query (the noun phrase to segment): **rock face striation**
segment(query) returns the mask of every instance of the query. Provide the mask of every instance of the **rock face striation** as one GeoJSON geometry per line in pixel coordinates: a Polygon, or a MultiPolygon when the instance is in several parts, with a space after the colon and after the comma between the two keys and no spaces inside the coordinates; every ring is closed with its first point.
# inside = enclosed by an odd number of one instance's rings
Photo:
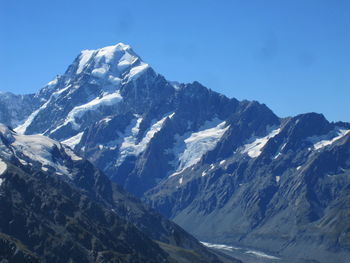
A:
{"type": "Polygon", "coordinates": [[[63,75],[57,77],[32,97],[39,104],[15,130],[21,134],[43,134],[71,147],[79,155],[89,160],[113,180],[189,231],[203,241],[250,246],[273,252],[287,258],[296,257],[302,260],[309,260],[345,262],[350,253],[349,219],[350,159],[350,123],[330,123],[321,114],[309,113],[287,118],[279,118],[266,105],[253,101],[241,101],[230,99],[203,86],[197,82],[182,84],[168,81],[158,74],[127,45],[118,44],[96,50],[84,50],[74,61],[63,75]]]}

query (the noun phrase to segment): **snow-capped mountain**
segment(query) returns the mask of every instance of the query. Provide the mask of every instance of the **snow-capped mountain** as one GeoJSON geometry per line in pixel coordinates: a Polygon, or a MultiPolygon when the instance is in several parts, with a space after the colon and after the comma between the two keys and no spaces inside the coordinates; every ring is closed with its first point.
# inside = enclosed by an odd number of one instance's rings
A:
{"type": "Polygon", "coordinates": [[[31,114],[24,123],[16,128],[17,132],[25,134],[43,134],[61,141],[92,161],[112,178],[140,197],[147,190],[154,186],[162,179],[198,162],[203,154],[214,147],[228,127],[224,121],[239,103],[209,90],[196,83],[185,85],[176,85],[167,81],[139,58],[128,45],[118,44],[118,45],[95,50],[83,51],[63,76],[58,76],[39,92],[36,96],[43,104],[31,114]],[[172,122],[179,126],[169,131],[173,133],[160,148],[150,149],[152,143],[172,122]],[[149,174],[151,170],[140,166],[157,166],[162,160],[163,166],[156,176],[149,174]],[[156,153],[151,158],[147,157],[149,150],[158,151],[158,155],[166,150],[163,160],[155,159],[156,153]],[[199,112],[190,112],[188,107],[201,108],[199,112]],[[202,99],[208,100],[207,105],[202,105],[202,99]],[[136,184],[140,189],[130,189],[136,184]],[[170,139],[176,139],[175,145],[170,139]],[[117,175],[123,173],[125,178],[117,175]],[[196,152],[192,159],[192,152],[196,152]]]}
{"type": "Polygon", "coordinates": [[[350,183],[350,154],[349,149],[350,123],[330,123],[320,114],[310,113],[288,118],[279,118],[268,107],[255,101],[240,101],[228,98],[204,87],[199,83],[181,84],[169,81],[157,73],[127,45],[118,44],[107,48],[82,51],[63,75],[56,78],[34,96],[41,103],[15,131],[25,134],[43,134],[62,142],[103,170],[112,180],[121,184],[129,191],[137,195],[204,241],[231,244],[238,243],[267,250],[288,258],[293,257],[300,251],[299,259],[324,261],[336,257],[340,263],[350,251],[347,232],[349,219],[346,206],[350,183]]]}
{"type": "MultiPolygon", "coordinates": [[[[145,105],[145,90],[138,92],[133,88],[139,80],[140,77],[146,74],[149,78],[156,78],[156,73],[134,53],[130,47],[122,44],[117,45],[96,50],[86,50],[81,53],[63,76],[58,76],[39,92],[35,97],[39,98],[42,103],[40,107],[31,114],[23,124],[16,128],[16,131],[27,134],[34,133],[42,133],[58,139],[67,139],[78,134],[81,131],[103,117],[116,114],[121,110],[123,99],[126,95],[133,97],[136,108],[140,108],[140,99],[145,105]],[[126,94],[132,92],[134,94],[126,94]]],[[[154,92],[148,89],[149,95],[154,92]]]]}
{"type": "Polygon", "coordinates": [[[216,255],[175,224],[153,211],[148,209],[137,199],[124,191],[118,186],[111,183],[109,179],[89,162],[79,157],[67,146],[41,135],[21,135],[0,123],[0,260],[6,262],[156,262],[187,262],[186,258],[191,258],[192,262],[239,262],[232,258],[226,259],[216,255]]]}
{"type": "MultiPolygon", "coordinates": [[[[0,124],[0,147],[2,162],[7,161],[18,165],[22,165],[34,169],[39,169],[46,172],[54,173],[67,179],[72,179],[74,161],[82,160],[82,158],[78,157],[70,148],[51,139],[41,135],[22,135],[15,132],[3,124],[0,124]]],[[[6,169],[2,169],[3,173],[6,169]]]]}

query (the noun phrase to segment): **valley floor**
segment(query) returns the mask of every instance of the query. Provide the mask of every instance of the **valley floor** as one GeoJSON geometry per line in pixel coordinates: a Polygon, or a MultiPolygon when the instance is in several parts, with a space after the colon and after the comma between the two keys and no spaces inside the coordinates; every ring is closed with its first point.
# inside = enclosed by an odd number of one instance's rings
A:
{"type": "MultiPolygon", "coordinates": [[[[264,252],[241,247],[224,245],[225,244],[217,244],[204,242],[200,242],[204,245],[215,250],[217,250],[228,255],[238,259],[246,263],[296,263],[295,260],[287,259],[283,259],[279,257],[268,254],[264,252]]],[[[304,262],[299,262],[302,263],[304,262]]]]}

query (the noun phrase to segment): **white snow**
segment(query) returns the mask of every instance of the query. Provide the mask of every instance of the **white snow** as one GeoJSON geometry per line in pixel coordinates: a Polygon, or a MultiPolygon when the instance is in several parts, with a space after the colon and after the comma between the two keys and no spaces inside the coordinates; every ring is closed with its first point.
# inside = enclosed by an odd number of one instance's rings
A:
{"type": "Polygon", "coordinates": [[[142,122],[143,118],[139,116],[139,118],[133,121],[132,124],[127,127],[125,132],[124,139],[124,140],[121,145],[119,151],[120,156],[117,161],[117,166],[119,166],[125,159],[128,155],[136,155],[137,150],[137,136],[139,132],[141,122],[142,122]]]}
{"type": "Polygon", "coordinates": [[[276,129],[271,131],[267,136],[260,138],[253,138],[254,141],[251,143],[245,145],[244,144],[242,153],[247,153],[251,158],[255,158],[259,156],[261,154],[262,150],[262,149],[267,143],[270,139],[274,137],[280,132],[280,128],[278,128],[276,129]]]}
{"type": "Polygon", "coordinates": [[[57,91],[52,94],[53,97],[57,97],[57,96],[65,91],[71,87],[71,85],[69,85],[57,91]]]}
{"type": "Polygon", "coordinates": [[[72,86],[70,85],[67,86],[53,93],[52,94],[48,100],[38,109],[33,112],[26,120],[24,123],[18,126],[14,129],[17,133],[21,134],[25,134],[26,130],[31,123],[32,123],[34,119],[38,114],[41,110],[45,109],[52,100],[58,97],[58,95],[62,93],[66,90],[72,86]]]}
{"type": "Polygon", "coordinates": [[[12,144],[16,148],[20,150],[26,155],[32,159],[37,160],[45,155],[46,156],[51,156],[50,150],[57,144],[56,142],[48,138],[41,135],[24,135],[26,136],[14,134],[15,140],[12,144]]]}
{"type": "Polygon", "coordinates": [[[141,65],[134,67],[131,69],[128,75],[128,79],[129,81],[132,80],[134,81],[141,76],[142,73],[148,68],[149,68],[149,65],[147,63],[143,63],[142,61],[141,65]]]}
{"type": "MultiPolygon", "coordinates": [[[[76,74],[80,74],[85,70],[92,65],[91,71],[91,75],[102,80],[104,91],[115,91],[121,84],[124,78],[125,81],[135,80],[150,66],[142,61],[132,50],[130,46],[119,43],[117,45],[105,47],[100,49],[92,50],[83,50],[78,58],[78,62],[76,74]]],[[[34,119],[42,109],[46,108],[49,102],[52,104],[51,97],[42,107],[31,114],[23,124],[19,125],[15,130],[19,133],[24,134],[29,125],[33,122],[34,119]]],[[[75,89],[81,86],[66,86],[65,88],[53,93],[53,97],[57,97],[61,93],[68,88],[75,89]]],[[[48,83],[47,87],[54,87],[58,82],[57,76],[55,79],[48,83]]],[[[79,105],[78,108],[72,109],[81,111],[82,109],[79,105]]],[[[91,82],[99,82],[95,79],[92,79],[91,82]]],[[[73,112],[70,114],[74,114],[74,110],[73,112]]]]}
{"type": "Polygon", "coordinates": [[[64,149],[66,153],[72,160],[77,161],[82,160],[82,158],[78,156],[68,147],[64,147],[64,149]]]}
{"type": "Polygon", "coordinates": [[[108,116],[99,121],[100,123],[104,122],[107,123],[111,121],[112,119],[112,117],[110,116],[108,116]]]}
{"type": "Polygon", "coordinates": [[[62,144],[64,144],[72,148],[73,150],[77,144],[79,144],[84,133],[85,132],[81,132],[79,133],[74,136],[63,141],[62,140],[62,144]]]}
{"type": "Polygon", "coordinates": [[[251,250],[249,250],[244,253],[249,254],[251,254],[259,258],[265,258],[273,260],[277,260],[280,259],[280,258],[273,256],[267,254],[263,252],[251,250]]]}
{"type": "Polygon", "coordinates": [[[172,119],[175,115],[175,112],[174,112],[168,116],[170,118],[168,119],[172,119]]]}
{"type": "Polygon", "coordinates": [[[243,253],[252,255],[259,258],[263,258],[273,260],[279,260],[280,258],[270,255],[260,251],[252,250],[241,247],[237,247],[221,244],[216,244],[204,242],[200,242],[205,246],[211,248],[222,250],[233,251],[235,250],[240,252],[243,253]]]}
{"type": "Polygon", "coordinates": [[[95,50],[83,50],[80,55],[79,59],[79,63],[78,68],[76,72],[78,74],[80,74],[84,69],[86,65],[91,58],[92,56],[95,52],[95,50]]]}
{"type": "Polygon", "coordinates": [[[118,68],[121,72],[122,71],[131,66],[137,59],[137,57],[133,56],[129,53],[125,53],[121,58],[119,61],[118,66],[118,68]]]}
{"type": "Polygon", "coordinates": [[[51,88],[55,86],[58,82],[58,78],[56,77],[46,85],[50,88],[51,88]]]}
{"type": "Polygon", "coordinates": [[[76,72],[78,74],[82,72],[87,66],[92,59],[96,68],[91,72],[93,76],[101,78],[105,76],[110,69],[111,65],[115,64],[117,67],[117,72],[112,72],[120,76],[121,72],[125,70],[133,64],[138,58],[131,50],[130,46],[119,43],[112,46],[108,46],[100,49],[92,50],[85,50],[81,52],[79,59],[79,63],[78,68],[76,72]]]}
{"type": "Polygon", "coordinates": [[[215,166],[216,165],[212,164],[211,163],[209,171],[213,170],[215,167],[215,166]]]}
{"type": "Polygon", "coordinates": [[[28,165],[28,163],[22,159],[19,158],[20,163],[23,165],[28,165]]]}
{"type": "MultiPolygon", "coordinates": [[[[108,46],[100,49],[92,50],[86,50],[82,51],[79,59],[79,63],[76,74],[78,74],[84,71],[89,65],[93,66],[91,73],[91,75],[97,78],[109,81],[112,85],[116,86],[120,86],[123,77],[124,78],[129,81],[132,80],[136,80],[140,75],[149,65],[141,61],[141,60],[132,50],[130,46],[119,43],[112,46],[108,46]]],[[[93,79],[92,82],[96,82],[93,79]]]]}
{"type": "Polygon", "coordinates": [[[105,76],[108,70],[108,69],[105,65],[104,67],[98,68],[93,69],[91,73],[92,76],[93,74],[93,76],[101,78],[105,76]]]}
{"type": "Polygon", "coordinates": [[[322,148],[332,144],[336,141],[347,135],[350,131],[345,129],[337,128],[329,133],[329,134],[321,136],[317,136],[309,137],[308,140],[309,141],[314,144],[313,147],[316,150],[318,150],[322,148]]]}
{"type": "Polygon", "coordinates": [[[278,157],[282,155],[282,153],[280,151],[278,154],[273,157],[273,159],[277,159],[278,157]]]}
{"type": "Polygon", "coordinates": [[[140,125],[143,119],[141,117],[134,121],[132,128],[127,128],[129,136],[125,136],[123,141],[120,147],[120,156],[117,162],[117,166],[123,162],[127,156],[132,155],[137,156],[143,152],[144,152],[148,144],[157,132],[161,130],[164,122],[168,117],[173,116],[173,113],[168,114],[159,121],[153,121],[153,123],[140,142],[137,141],[137,137],[140,129],[140,125]]]}
{"type": "Polygon", "coordinates": [[[140,152],[143,152],[147,146],[148,144],[157,132],[161,130],[162,127],[165,120],[173,114],[168,114],[170,115],[166,115],[165,117],[158,121],[154,124],[151,127],[147,132],[146,134],[139,144],[138,144],[140,148],[140,152]]]}
{"type": "Polygon", "coordinates": [[[102,97],[98,97],[87,103],[73,108],[69,113],[67,117],[63,126],[69,123],[72,123],[74,129],[79,129],[79,125],[76,123],[76,119],[81,117],[88,111],[95,110],[102,106],[110,106],[119,103],[122,99],[121,95],[120,94],[118,90],[117,92],[105,95],[102,97]]]}
{"type": "Polygon", "coordinates": [[[226,163],[226,160],[221,160],[223,161],[219,161],[221,162],[218,164],[223,165],[226,163]]]}
{"type": "MultiPolygon", "coordinates": [[[[1,160],[0,161],[0,175],[1,175],[5,172],[7,168],[7,164],[1,160]]],[[[1,186],[1,181],[0,184],[1,186]]]]}
{"type": "Polygon", "coordinates": [[[110,75],[108,78],[108,79],[110,82],[111,83],[116,86],[120,86],[121,82],[121,78],[110,75]]]}
{"type": "Polygon", "coordinates": [[[183,182],[183,177],[180,177],[179,182],[179,184],[182,184],[183,182]]]}
{"type": "Polygon", "coordinates": [[[298,170],[299,170],[303,167],[301,166],[299,166],[295,169],[298,170]]]}
{"type": "MultiPolygon", "coordinates": [[[[72,160],[80,160],[81,158],[75,155],[73,151],[70,148],[63,146],[59,143],[47,137],[40,135],[24,135],[16,133],[10,130],[5,125],[0,125],[0,133],[9,139],[10,144],[6,145],[0,144],[0,149],[4,158],[10,160],[15,157],[24,165],[32,165],[36,164],[40,165],[42,170],[47,171],[51,166],[56,172],[56,174],[66,175],[70,177],[69,169],[66,164],[66,156],[56,155],[58,156],[53,157],[53,150],[56,149],[60,152],[63,148],[65,152],[72,160]]],[[[2,170],[6,168],[3,161],[0,160],[0,175],[2,174],[2,170]]]]}
{"type": "Polygon", "coordinates": [[[130,46],[122,44],[123,43],[119,43],[117,44],[112,46],[108,46],[97,50],[96,49],[97,53],[95,57],[96,60],[99,61],[103,58],[107,64],[111,62],[114,58],[115,56],[119,55],[124,54],[126,50],[130,48],[130,46]]]}
{"type": "Polygon", "coordinates": [[[55,146],[60,148],[60,144],[48,138],[41,135],[20,135],[14,134],[15,141],[11,144],[16,150],[22,153],[26,156],[32,161],[37,161],[43,166],[49,166],[54,168],[58,174],[65,174],[69,176],[69,172],[63,164],[55,162],[52,158],[52,150],[55,146]]]}
{"type": "Polygon", "coordinates": [[[170,83],[175,90],[180,90],[181,88],[181,84],[179,82],[175,81],[170,81],[170,83]]]}
{"type": "Polygon", "coordinates": [[[281,177],[280,176],[277,176],[275,177],[276,183],[279,183],[281,177]]]}
{"type": "Polygon", "coordinates": [[[31,114],[26,120],[24,123],[18,126],[14,129],[17,133],[21,134],[25,134],[26,130],[31,123],[33,122],[34,118],[38,115],[40,111],[46,108],[50,104],[52,100],[56,99],[59,95],[68,89],[72,87],[71,86],[70,84],[65,87],[52,93],[52,94],[48,100],[39,108],[32,113],[31,114]]]}
{"type": "Polygon", "coordinates": [[[24,134],[29,125],[31,124],[34,119],[42,109],[46,108],[50,100],[47,101],[47,102],[38,109],[33,112],[27,119],[25,122],[14,129],[17,133],[22,134],[24,134]]]}
{"type": "Polygon", "coordinates": [[[281,148],[280,150],[283,151],[283,150],[287,144],[288,143],[284,143],[281,148]]]}
{"type": "Polygon", "coordinates": [[[186,145],[185,150],[179,158],[180,162],[179,168],[182,169],[189,167],[197,163],[205,153],[213,149],[221,138],[229,126],[225,126],[227,122],[223,122],[216,126],[217,127],[207,129],[197,132],[193,133],[187,138],[184,141],[186,145]]]}
{"type": "Polygon", "coordinates": [[[169,176],[174,176],[178,174],[182,171],[191,166],[199,162],[203,155],[214,148],[229,127],[230,126],[226,126],[226,122],[217,123],[221,120],[216,119],[212,121],[207,121],[201,128],[198,132],[188,133],[182,136],[176,136],[176,141],[175,146],[173,150],[175,157],[175,162],[177,163],[172,163],[176,171],[169,176]]]}
{"type": "MultiPolygon", "coordinates": [[[[180,174],[185,170],[181,170],[179,171],[178,171],[170,175],[170,177],[175,176],[180,174]]],[[[203,176],[203,175],[202,174],[202,176],[203,176]]]]}
{"type": "Polygon", "coordinates": [[[232,251],[233,250],[240,250],[240,248],[226,245],[222,244],[216,244],[205,242],[200,242],[205,246],[211,248],[219,249],[224,250],[232,251]]]}

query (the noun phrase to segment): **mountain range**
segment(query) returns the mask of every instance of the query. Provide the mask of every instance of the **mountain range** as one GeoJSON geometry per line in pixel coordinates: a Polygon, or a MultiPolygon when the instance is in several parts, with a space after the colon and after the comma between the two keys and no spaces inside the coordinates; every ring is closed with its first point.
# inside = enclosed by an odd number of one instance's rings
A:
{"type": "MultiPolygon", "coordinates": [[[[308,113],[292,117],[279,118],[265,105],[255,101],[240,101],[215,92],[196,82],[186,84],[170,81],[157,73],[133,51],[129,45],[119,44],[95,50],[85,50],[80,53],[63,75],[58,76],[34,95],[17,95],[6,93],[0,100],[0,121],[15,130],[2,128],[9,137],[44,136],[61,143],[55,142],[57,154],[66,154],[89,161],[76,161],[91,167],[91,163],[97,168],[80,168],[94,171],[109,182],[108,178],[139,198],[145,203],[179,225],[199,239],[206,242],[242,246],[260,249],[292,262],[346,262],[350,254],[350,211],[348,207],[350,199],[350,124],[343,122],[328,122],[322,114],[308,113]]],[[[61,183],[45,179],[52,189],[68,180],[72,186],[82,188],[99,200],[99,206],[102,202],[113,208],[115,194],[98,192],[77,184],[76,178],[81,178],[70,173],[75,169],[75,160],[67,162],[72,166],[59,165],[52,169],[51,161],[41,158],[29,167],[39,166],[34,174],[57,173],[66,180],[61,183]]],[[[1,156],[8,167],[12,167],[19,178],[33,174],[22,167],[28,160],[21,158],[26,147],[11,147],[7,154],[23,152],[15,155],[16,163],[7,164],[12,157],[1,156]]],[[[141,226],[144,219],[130,222],[139,229],[148,228],[147,237],[152,236],[151,228],[141,226]]],[[[30,149],[32,159],[36,154],[37,149],[30,149]]],[[[157,251],[153,255],[162,258],[162,251],[157,251]]],[[[1,231],[8,235],[17,237],[11,232],[1,231]]],[[[44,187],[39,176],[38,186],[44,187]]],[[[122,220],[131,220],[118,214],[122,220]]],[[[117,192],[126,194],[120,188],[117,192]]],[[[204,248],[194,241],[197,247],[204,248]]]]}
{"type": "Polygon", "coordinates": [[[67,146],[41,135],[20,135],[4,125],[0,125],[0,228],[0,262],[191,262],[239,262],[231,258],[223,257],[212,252],[178,226],[142,204],[138,199],[127,193],[119,186],[113,183],[98,169],[89,162],[78,156],[67,146]]]}

